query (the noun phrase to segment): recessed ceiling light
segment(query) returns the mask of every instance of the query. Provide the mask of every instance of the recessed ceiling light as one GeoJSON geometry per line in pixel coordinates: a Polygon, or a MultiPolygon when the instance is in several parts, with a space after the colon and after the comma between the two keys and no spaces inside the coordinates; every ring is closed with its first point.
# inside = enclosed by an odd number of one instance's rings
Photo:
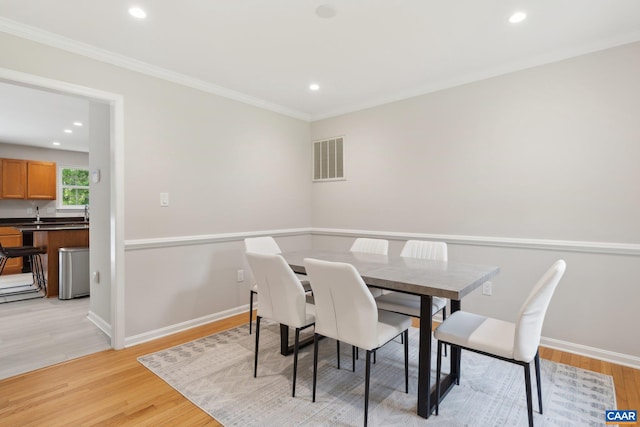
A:
{"type": "Polygon", "coordinates": [[[309,88],[310,90],[315,91],[319,90],[319,88],[320,88],[318,84],[314,83],[309,86],[309,88]]]}
{"type": "Polygon", "coordinates": [[[74,132],[70,129],[65,129],[64,132],[70,134],[74,132]]]}
{"type": "Polygon", "coordinates": [[[510,16],[509,21],[511,23],[519,23],[525,20],[527,16],[526,13],[522,12],[516,12],[510,16]]]}
{"type": "Polygon", "coordinates": [[[133,7],[129,9],[129,14],[136,18],[141,19],[143,19],[147,17],[146,12],[142,9],[138,7],[133,7]]]}
{"type": "Polygon", "coordinates": [[[61,144],[60,142],[56,141],[55,141],[51,143],[55,146],[60,146],[61,144]]]}
{"type": "Polygon", "coordinates": [[[73,125],[78,127],[82,127],[83,125],[83,123],[78,121],[74,122],[73,121],[73,125]]]}

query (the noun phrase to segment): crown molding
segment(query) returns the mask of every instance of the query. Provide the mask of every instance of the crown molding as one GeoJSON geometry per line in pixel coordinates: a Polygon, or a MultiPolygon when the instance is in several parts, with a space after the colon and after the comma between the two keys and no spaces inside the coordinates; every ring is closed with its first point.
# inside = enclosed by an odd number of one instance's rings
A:
{"type": "Polygon", "coordinates": [[[305,113],[289,109],[285,107],[229,89],[186,75],[87,44],[56,34],[11,20],[0,17],[0,31],[22,38],[63,50],[126,69],[219,96],[304,121],[310,121],[310,115],[305,113]]]}

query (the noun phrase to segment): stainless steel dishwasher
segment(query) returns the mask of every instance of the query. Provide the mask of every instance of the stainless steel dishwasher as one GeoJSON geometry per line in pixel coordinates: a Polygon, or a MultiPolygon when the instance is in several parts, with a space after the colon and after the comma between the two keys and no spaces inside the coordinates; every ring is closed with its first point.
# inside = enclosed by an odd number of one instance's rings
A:
{"type": "Polygon", "coordinates": [[[88,296],[90,292],[89,252],[89,248],[83,247],[77,248],[59,248],[59,299],[64,300],[84,296],[88,296]]]}

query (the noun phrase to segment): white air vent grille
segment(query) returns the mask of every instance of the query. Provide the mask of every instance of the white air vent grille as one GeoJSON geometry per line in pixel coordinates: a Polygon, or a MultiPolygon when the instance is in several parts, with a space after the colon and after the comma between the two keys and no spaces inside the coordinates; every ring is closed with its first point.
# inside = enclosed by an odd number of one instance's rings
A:
{"type": "Polygon", "coordinates": [[[313,181],[321,181],[344,180],[344,162],[343,155],[344,137],[337,137],[329,139],[313,142],[313,181]]]}

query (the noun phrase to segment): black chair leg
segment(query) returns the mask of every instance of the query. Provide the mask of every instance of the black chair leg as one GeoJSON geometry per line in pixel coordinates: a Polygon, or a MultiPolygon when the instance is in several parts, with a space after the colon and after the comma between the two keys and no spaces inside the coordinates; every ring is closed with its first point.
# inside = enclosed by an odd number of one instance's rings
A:
{"type": "Polygon", "coordinates": [[[336,342],[337,353],[336,355],[337,359],[337,369],[340,369],[340,343],[337,339],[336,342]]]}
{"type": "Polygon", "coordinates": [[[314,333],[314,349],[313,372],[313,386],[312,401],[315,402],[316,400],[316,391],[317,373],[318,351],[318,345],[319,335],[316,333],[314,333]]]}
{"type": "Polygon", "coordinates": [[[455,362],[456,364],[457,372],[456,385],[460,385],[461,371],[461,360],[462,348],[458,347],[457,350],[457,358],[455,362]]]}
{"type": "MultiPolygon", "coordinates": [[[[443,322],[446,320],[447,314],[447,310],[446,305],[442,310],[443,322]]],[[[444,350],[444,354],[446,358],[447,355],[447,346],[445,343],[444,350]]]]}
{"type": "Polygon", "coordinates": [[[409,389],[409,388],[408,381],[409,383],[408,374],[408,355],[409,351],[408,342],[408,330],[405,330],[403,334],[402,333],[404,347],[405,365],[405,393],[408,393],[409,389]]]}
{"type": "Polygon", "coordinates": [[[355,366],[356,366],[355,362],[356,358],[356,354],[357,348],[354,346],[352,346],[352,371],[355,372],[355,366]]]}
{"type": "Polygon", "coordinates": [[[533,409],[532,400],[531,383],[530,364],[528,363],[523,365],[525,373],[525,382],[527,402],[527,407],[529,423],[529,427],[533,427],[533,409]]]}
{"type": "Polygon", "coordinates": [[[300,328],[296,328],[295,330],[294,353],[293,376],[292,395],[292,397],[295,397],[296,378],[297,372],[298,355],[299,345],[299,340],[300,328]]]}
{"type": "Polygon", "coordinates": [[[439,415],[439,406],[441,389],[440,382],[441,377],[442,349],[442,342],[438,340],[437,347],[437,361],[436,384],[436,396],[435,411],[435,415],[439,415]]]}
{"type": "Polygon", "coordinates": [[[367,427],[368,415],[369,389],[370,381],[371,354],[371,351],[367,350],[366,353],[366,361],[365,384],[365,391],[364,414],[364,426],[367,427]]]}
{"type": "Polygon", "coordinates": [[[258,353],[259,334],[260,326],[260,321],[261,317],[257,315],[256,322],[256,332],[255,349],[254,370],[254,379],[257,375],[258,353]]]}
{"type": "Polygon", "coordinates": [[[537,390],[538,394],[539,409],[539,413],[542,414],[543,412],[542,400],[541,381],[540,365],[539,352],[537,352],[534,359],[535,363],[536,375],[537,390]]]}
{"type": "Polygon", "coordinates": [[[250,292],[250,302],[249,321],[249,325],[250,335],[252,332],[252,325],[253,317],[252,319],[253,311],[253,298],[255,293],[252,289],[250,292]]]}

